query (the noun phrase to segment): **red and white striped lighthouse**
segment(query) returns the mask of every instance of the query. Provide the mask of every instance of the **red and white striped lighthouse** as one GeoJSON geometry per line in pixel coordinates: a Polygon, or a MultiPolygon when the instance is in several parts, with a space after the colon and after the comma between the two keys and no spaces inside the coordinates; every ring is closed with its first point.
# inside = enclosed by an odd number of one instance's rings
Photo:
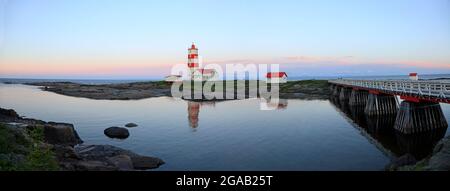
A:
{"type": "Polygon", "coordinates": [[[194,42],[191,47],[188,50],[188,67],[190,70],[191,75],[191,79],[193,79],[193,73],[197,70],[199,66],[198,57],[198,50],[195,45],[194,42]]]}

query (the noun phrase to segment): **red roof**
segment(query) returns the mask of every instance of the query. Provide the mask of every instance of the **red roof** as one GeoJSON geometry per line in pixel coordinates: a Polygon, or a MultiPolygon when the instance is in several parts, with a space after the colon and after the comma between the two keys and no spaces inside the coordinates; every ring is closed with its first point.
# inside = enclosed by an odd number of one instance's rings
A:
{"type": "Polygon", "coordinates": [[[417,73],[410,73],[409,76],[417,76],[417,73]]]}
{"type": "Polygon", "coordinates": [[[192,44],[190,49],[196,49],[196,47],[194,43],[192,44]]]}
{"type": "Polygon", "coordinates": [[[266,74],[266,78],[278,77],[282,77],[284,76],[288,77],[287,76],[286,72],[271,72],[266,74]]]}
{"type": "Polygon", "coordinates": [[[215,70],[213,69],[198,69],[197,71],[201,72],[203,74],[211,74],[215,72],[215,70]]]}

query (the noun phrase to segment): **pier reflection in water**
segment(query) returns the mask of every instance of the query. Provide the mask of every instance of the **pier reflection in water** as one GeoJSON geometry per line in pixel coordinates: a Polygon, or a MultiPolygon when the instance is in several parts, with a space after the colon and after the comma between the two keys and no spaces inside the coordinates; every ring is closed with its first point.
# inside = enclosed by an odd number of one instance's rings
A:
{"type": "Polygon", "coordinates": [[[331,97],[330,101],[337,111],[355,127],[360,130],[362,135],[363,135],[389,158],[396,158],[406,154],[410,154],[419,160],[424,158],[432,152],[434,146],[439,140],[443,138],[447,129],[445,128],[441,128],[427,132],[416,134],[404,134],[397,131],[394,128],[396,117],[396,113],[392,114],[369,116],[364,113],[365,106],[351,106],[346,102],[341,101],[339,98],[331,97]]]}

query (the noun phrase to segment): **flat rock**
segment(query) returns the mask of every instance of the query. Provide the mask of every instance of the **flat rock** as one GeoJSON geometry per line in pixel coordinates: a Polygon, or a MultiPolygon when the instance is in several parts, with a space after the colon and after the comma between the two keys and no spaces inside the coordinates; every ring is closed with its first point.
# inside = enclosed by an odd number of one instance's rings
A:
{"type": "Polygon", "coordinates": [[[110,145],[79,145],[75,147],[74,148],[77,154],[81,157],[85,159],[92,160],[107,160],[107,158],[112,157],[119,155],[137,156],[139,156],[138,155],[128,150],[117,147],[110,145]]]}
{"type": "Polygon", "coordinates": [[[135,157],[132,157],[132,161],[135,169],[137,169],[141,170],[157,168],[161,165],[165,163],[165,162],[158,158],[145,156],[139,156],[135,157]]]}
{"type": "Polygon", "coordinates": [[[73,124],[63,123],[48,122],[48,123],[44,125],[44,140],[47,142],[51,144],[68,145],[73,146],[79,144],[83,142],[75,130],[73,124]]]}
{"type": "Polygon", "coordinates": [[[109,161],[107,162],[116,161],[112,163],[118,168],[128,169],[130,166],[127,161],[126,155],[131,159],[132,164],[132,168],[142,170],[147,169],[151,169],[156,168],[165,163],[160,159],[155,157],[145,156],[140,155],[128,150],[117,147],[110,145],[79,145],[74,148],[76,152],[83,160],[90,161],[109,161]],[[125,156],[120,156],[124,154],[125,156]]]}
{"type": "Polygon", "coordinates": [[[54,145],[52,149],[59,161],[70,159],[80,159],[80,158],[76,152],[75,152],[74,148],[70,146],[58,145],[54,145]]]}
{"type": "Polygon", "coordinates": [[[75,164],[75,168],[76,170],[87,171],[117,171],[118,169],[118,168],[107,164],[107,163],[100,161],[80,161],[75,164]]]}
{"type": "Polygon", "coordinates": [[[130,127],[128,128],[133,127],[137,127],[138,125],[134,123],[128,123],[124,126],[126,127],[130,127]]]}
{"type": "Polygon", "coordinates": [[[125,155],[119,155],[111,157],[108,158],[108,162],[112,163],[112,165],[116,166],[119,170],[126,171],[134,170],[133,163],[130,157],[131,156],[125,155]]]}
{"type": "Polygon", "coordinates": [[[129,137],[129,132],[126,128],[120,127],[110,127],[106,129],[105,128],[104,133],[105,135],[111,138],[115,138],[124,139],[129,137]]]}

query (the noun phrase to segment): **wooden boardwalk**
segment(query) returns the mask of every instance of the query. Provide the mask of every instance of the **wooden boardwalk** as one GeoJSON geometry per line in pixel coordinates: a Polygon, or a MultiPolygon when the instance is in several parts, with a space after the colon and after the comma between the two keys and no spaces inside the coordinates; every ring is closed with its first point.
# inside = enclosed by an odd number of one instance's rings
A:
{"type": "Polygon", "coordinates": [[[329,83],[340,86],[356,88],[372,91],[376,91],[387,94],[396,95],[411,99],[424,100],[428,101],[446,103],[450,103],[450,80],[425,80],[421,81],[407,80],[362,80],[340,79],[335,80],[330,80],[329,83]]]}

